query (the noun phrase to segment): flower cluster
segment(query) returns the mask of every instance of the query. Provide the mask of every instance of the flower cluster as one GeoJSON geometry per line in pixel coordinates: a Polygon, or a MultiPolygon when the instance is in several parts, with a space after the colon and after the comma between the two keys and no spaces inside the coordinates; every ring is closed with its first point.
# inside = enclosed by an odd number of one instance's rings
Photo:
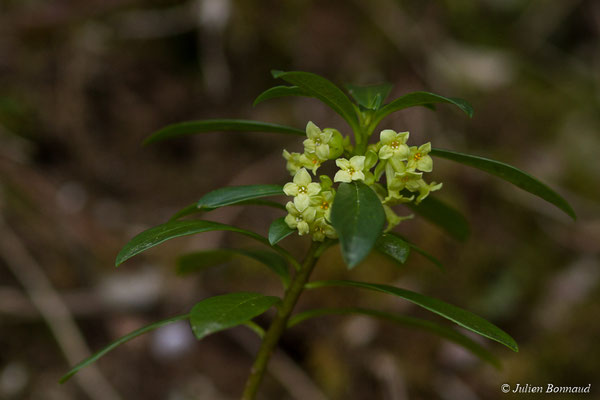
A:
{"type": "Polygon", "coordinates": [[[364,155],[354,155],[348,159],[339,156],[352,154],[353,149],[349,144],[349,138],[343,138],[338,130],[331,128],[320,129],[313,122],[308,122],[306,129],[307,139],[303,141],[304,153],[290,153],[284,149],[283,156],[287,162],[287,168],[294,180],[284,185],[284,192],[294,199],[285,205],[288,212],[285,221],[291,229],[297,229],[300,235],[311,234],[314,241],[322,241],[326,238],[336,238],[336,233],[330,223],[329,214],[336,193],[332,186],[333,182],[344,182],[361,181],[370,186],[381,200],[388,223],[387,231],[391,229],[403,220],[413,216],[398,216],[390,206],[411,202],[418,204],[432,192],[440,189],[443,184],[434,182],[428,183],[423,179],[423,173],[433,171],[433,162],[429,154],[432,145],[428,142],[420,146],[407,146],[409,132],[398,132],[388,129],[381,131],[379,142],[370,146],[364,155]],[[333,181],[326,175],[320,175],[320,183],[313,182],[309,170],[315,175],[322,162],[334,159],[339,170],[335,174],[333,181]],[[385,174],[385,185],[378,183],[385,174]]]}

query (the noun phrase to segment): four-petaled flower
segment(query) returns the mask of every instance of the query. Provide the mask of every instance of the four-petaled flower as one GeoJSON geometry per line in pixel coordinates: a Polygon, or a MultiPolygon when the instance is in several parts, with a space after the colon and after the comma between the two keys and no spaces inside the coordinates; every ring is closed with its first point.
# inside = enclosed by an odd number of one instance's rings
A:
{"type": "Polygon", "coordinates": [[[410,147],[410,154],[408,155],[407,168],[417,169],[424,172],[431,172],[433,168],[433,162],[431,158],[428,154],[431,150],[431,143],[429,142],[418,147],[414,146],[410,147]]]}
{"type": "Polygon", "coordinates": [[[333,130],[326,129],[323,131],[312,122],[310,120],[306,127],[306,132],[308,139],[304,140],[303,144],[306,152],[308,153],[315,154],[321,160],[328,160],[330,151],[329,144],[333,134],[333,130]]]}
{"type": "Polygon", "coordinates": [[[324,241],[325,237],[332,238],[337,238],[337,234],[335,230],[325,219],[326,218],[321,217],[316,219],[313,225],[313,229],[312,233],[314,241],[324,241]]]}
{"type": "Polygon", "coordinates": [[[324,216],[328,221],[330,218],[331,207],[333,202],[334,197],[334,193],[331,191],[323,191],[317,196],[312,196],[310,206],[315,207],[318,215],[324,216]]]}
{"type": "Polygon", "coordinates": [[[348,183],[354,181],[360,180],[364,180],[365,176],[363,170],[364,168],[365,156],[354,156],[349,160],[344,158],[340,158],[336,160],[336,164],[340,169],[334,177],[334,182],[343,182],[348,183]]]}
{"type": "Polygon", "coordinates": [[[286,209],[288,213],[284,220],[289,227],[293,229],[298,229],[299,235],[309,234],[310,230],[310,225],[315,219],[316,213],[316,209],[312,207],[308,207],[301,211],[296,207],[294,203],[290,201],[286,205],[286,209]]]}
{"type": "Polygon", "coordinates": [[[394,157],[401,161],[406,160],[409,154],[409,147],[405,144],[409,136],[409,132],[402,132],[398,133],[389,129],[387,129],[380,132],[380,142],[382,145],[378,154],[380,159],[385,160],[394,157]]]}
{"type": "Polygon", "coordinates": [[[300,168],[296,173],[293,179],[293,182],[286,183],[283,188],[286,195],[290,196],[294,196],[294,204],[300,212],[304,211],[310,204],[310,197],[316,195],[320,192],[321,188],[320,184],[312,182],[311,176],[306,170],[305,168],[300,168]]]}
{"type": "Polygon", "coordinates": [[[441,183],[432,182],[428,185],[422,178],[419,182],[419,189],[418,187],[419,194],[416,199],[414,203],[418,204],[428,196],[430,192],[435,191],[441,189],[443,184],[441,183]]]}

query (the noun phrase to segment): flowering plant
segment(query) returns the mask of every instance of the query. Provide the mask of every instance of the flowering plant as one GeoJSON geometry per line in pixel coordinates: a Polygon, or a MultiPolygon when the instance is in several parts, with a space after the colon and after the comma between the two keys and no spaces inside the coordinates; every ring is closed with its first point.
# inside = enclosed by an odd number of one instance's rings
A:
{"type": "Polygon", "coordinates": [[[328,287],[352,287],[393,295],[413,303],[480,335],[498,342],[517,352],[516,341],[501,329],[477,315],[437,299],[391,285],[344,280],[308,281],[319,258],[326,249],[339,243],[342,256],[348,268],[354,268],[375,249],[402,265],[412,250],[422,254],[439,266],[438,260],[392,230],[411,215],[398,215],[394,207],[400,204],[436,224],[456,239],[465,239],[469,230],[466,220],[459,212],[429,194],[442,188],[442,183],[426,182],[424,175],[433,171],[433,156],[452,160],[497,176],[553,204],[574,218],[575,214],[569,204],[553,190],[525,172],[504,163],[485,158],[432,147],[430,142],[417,146],[408,145],[409,132],[384,129],[377,134],[378,140],[370,145],[369,140],[384,117],[396,111],[415,106],[433,107],[434,103],[447,103],[456,106],[470,117],[473,109],[466,101],[425,92],[409,93],[384,105],[392,86],[387,84],[364,87],[347,85],[353,103],[340,88],[324,78],[311,73],[273,71],[274,77],[282,79],[293,86],[276,86],[259,95],[254,104],[281,96],[305,96],[319,99],[343,117],[351,129],[351,135],[345,135],[335,128],[321,128],[309,121],[304,130],[282,125],[244,120],[204,120],[171,125],[150,136],[145,143],[151,143],[184,135],[215,131],[261,131],[305,136],[302,152],[282,151],[292,180],[284,185],[251,185],[221,188],[205,195],[197,202],[174,215],[170,221],[138,234],[117,254],[116,265],[165,241],[182,236],[217,230],[232,231],[249,237],[267,246],[268,250],[224,249],[203,251],[184,256],[181,269],[189,272],[216,260],[214,254],[241,254],[258,260],[280,277],[285,291],[282,298],[247,292],[231,293],[200,300],[188,313],[157,322],[123,337],[74,367],[62,378],[62,382],[115,347],[141,334],[178,320],[188,320],[197,339],[234,326],[247,325],[263,339],[243,393],[243,399],[254,399],[271,355],[285,330],[308,319],[326,314],[358,313],[384,319],[437,334],[462,346],[483,360],[497,366],[499,361],[484,347],[458,331],[437,323],[381,311],[360,308],[316,309],[293,314],[295,304],[304,290],[328,287]],[[227,206],[261,204],[285,210],[288,214],[273,221],[266,237],[249,230],[209,220],[182,218],[227,206]],[[298,260],[277,243],[295,232],[302,236],[310,236],[312,243],[304,259],[298,260]],[[276,307],[276,313],[266,330],[252,320],[272,307],[276,307]],[[333,177],[318,172],[322,164],[334,161],[337,169],[333,177]],[[288,195],[286,206],[263,198],[288,195]]]}

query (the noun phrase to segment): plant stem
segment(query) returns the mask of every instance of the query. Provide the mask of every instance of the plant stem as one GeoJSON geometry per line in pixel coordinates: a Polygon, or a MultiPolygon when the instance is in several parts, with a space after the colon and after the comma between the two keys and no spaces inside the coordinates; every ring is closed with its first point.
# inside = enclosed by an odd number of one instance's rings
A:
{"type": "Polygon", "coordinates": [[[278,343],[281,336],[286,328],[287,322],[292,312],[297,301],[303,290],[318,259],[317,252],[321,244],[317,242],[313,242],[302,264],[300,269],[295,275],[286,292],[281,305],[278,310],[276,315],[265,335],[260,348],[253,365],[241,400],[254,400],[263,377],[270,358],[278,343]]]}

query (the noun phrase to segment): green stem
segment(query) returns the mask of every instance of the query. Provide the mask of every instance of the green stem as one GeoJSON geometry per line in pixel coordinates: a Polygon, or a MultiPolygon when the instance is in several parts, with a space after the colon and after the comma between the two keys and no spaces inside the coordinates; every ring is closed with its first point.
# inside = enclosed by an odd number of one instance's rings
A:
{"type": "Polygon", "coordinates": [[[321,243],[313,242],[299,270],[294,277],[287,290],[275,317],[265,335],[260,348],[253,365],[241,400],[254,400],[263,377],[270,358],[278,343],[281,336],[286,328],[287,323],[297,301],[303,290],[318,259],[317,251],[319,250],[321,243]]]}

